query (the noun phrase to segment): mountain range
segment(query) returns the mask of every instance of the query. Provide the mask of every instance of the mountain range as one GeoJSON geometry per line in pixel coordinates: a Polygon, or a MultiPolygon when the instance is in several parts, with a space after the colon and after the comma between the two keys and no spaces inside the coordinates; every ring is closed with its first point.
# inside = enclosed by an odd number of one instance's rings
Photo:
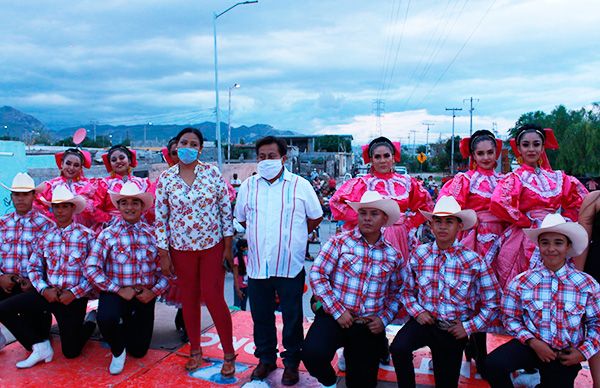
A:
{"type": "MultiPolygon", "coordinates": [[[[191,126],[199,129],[208,141],[216,140],[215,131],[215,122],[203,122],[188,125],[168,124],[158,124],[146,125],[142,124],[128,125],[109,125],[99,124],[95,125],[95,136],[105,136],[112,135],[114,142],[120,142],[127,138],[138,142],[144,140],[144,132],[146,140],[165,143],[182,129],[191,126]]],[[[9,106],[2,106],[0,110],[0,136],[23,137],[35,131],[47,131],[54,140],[58,140],[71,137],[77,129],[83,127],[87,129],[89,137],[94,136],[94,124],[88,124],[58,129],[50,129],[40,121],[34,117],[9,106]]],[[[267,124],[256,124],[249,126],[231,127],[231,140],[235,143],[243,142],[248,143],[268,135],[281,136],[298,135],[298,133],[288,130],[279,130],[267,124]]],[[[227,124],[221,121],[221,141],[227,141],[227,124]]]]}

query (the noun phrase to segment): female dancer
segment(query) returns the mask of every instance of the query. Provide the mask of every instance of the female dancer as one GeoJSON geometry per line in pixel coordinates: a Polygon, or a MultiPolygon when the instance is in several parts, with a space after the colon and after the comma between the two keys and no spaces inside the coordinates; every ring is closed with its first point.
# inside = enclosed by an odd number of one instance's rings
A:
{"type": "MultiPolygon", "coordinates": [[[[503,176],[495,171],[499,153],[502,148],[502,142],[496,139],[492,132],[485,130],[478,130],[469,138],[463,138],[460,143],[460,150],[463,157],[469,159],[469,171],[457,174],[441,188],[440,196],[453,196],[463,209],[471,209],[476,211],[478,222],[476,226],[459,235],[460,242],[469,249],[478,253],[481,257],[485,257],[495,241],[499,239],[508,224],[489,211],[490,201],[495,188],[503,176]]],[[[477,369],[481,372],[482,363],[487,353],[486,346],[486,333],[475,333],[470,338],[464,353],[468,359],[475,358],[477,369]]],[[[488,257],[488,264],[494,265],[493,257],[488,257]]]]}
{"type": "Polygon", "coordinates": [[[108,221],[111,217],[106,213],[98,208],[99,203],[96,202],[96,185],[94,181],[89,179],[84,176],[83,168],[91,168],[91,156],[88,152],[74,148],[70,148],[65,151],[55,154],[56,163],[60,171],[60,175],[57,177],[42,183],[36,190],[38,193],[34,202],[34,208],[43,214],[54,220],[54,216],[51,210],[43,201],[51,201],[53,190],[59,186],[67,186],[73,194],[81,196],[86,202],[85,208],[81,213],[73,215],[73,221],[88,227],[93,228],[96,224],[108,221]]]}
{"type": "Polygon", "coordinates": [[[517,170],[508,174],[497,186],[491,198],[490,211],[500,219],[510,223],[503,236],[490,250],[489,255],[495,254],[495,249],[500,248],[494,267],[501,287],[504,289],[516,275],[530,268],[530,261],[536,249],[535,244],[526,238],[522,228],[537,228],[546,215],[559,212],[570,221],[577,222],[579,209],[587,192],[585,188],[576,178],[569,176],[562,171],[551,170],[544,148],[557,149],[558,144],[551,129],[543,129],[537,125],[527,124],[520,127],[511,143],[521,165],[517,170]]]}
{"type": "Polygon", "coordinates": [[[400,148],[398,142],[396,147],[387,137],[379,137],[370,142],[368,146],[363,148],[363,157],[365,163],[372,162],[372,166],[369,174],[348,180],[337,190],[329,201],[333,218],[339,221],[345,221],[344,226],[345,230],[353,229],[357,224],[357,213],[346,203],[349,201],[358,202],[366,190],[376,191],[386,198],[393,198],[398,204],[402,214],[401,218],[392,226],[385,229],[384,236],[396,249],[400,251],[403,257],[407,258],[413,244],[409,242],[409,232],[412,237],[416,232],[416,228],[425,221],[418,209],[429,211],[433,210],[433,202],[429,194],[417,180],[409,176],[396,173],[394,169],[394,161],[400,161],[400,148]]]}
{"type": "MultiPolygon", "coordinates": [[[[97,179],[97,184],[96,201],[100,209],[110,214],[111,218],[108,223],[119,217],[119,212],[112,203],[108,191],[119,192],[125,182],[131,181],[137,185],[142,192],[150,191],[151,185],[149,178],[141,178],[132,174],[133,168],[137,166],[136,152],[123,145],[115,145],[109,149],[107,153],[101,156],[109,176],[101,179],[97,179]]],[[[146,210],[142,219],[149,224],[154,223],[154,206],[146,210]]]]}

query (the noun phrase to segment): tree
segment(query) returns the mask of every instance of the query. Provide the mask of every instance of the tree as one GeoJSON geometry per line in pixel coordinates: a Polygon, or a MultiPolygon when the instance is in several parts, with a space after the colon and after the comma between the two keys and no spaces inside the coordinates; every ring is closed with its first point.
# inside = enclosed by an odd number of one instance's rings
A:
{"type": "Polygon", "coordinates": [[[325,135],[319,136],[315,139],[315,151],[336,152],[351,152],[351,143],[350,139],[342,137],[338,135],[325,135]]]}
{"type": "Polygon", "coordinates": [[[594,103],[591,109],[582,108],[577,110],[567,110],[565,106],[559,105],[548,114],[540,111],[525,113],[516,121],[515,127],[508,130],[512,138],[516,135],[516,129],[520,126],[528,123],[537,124],[544,128],[552,128],[559,144],[559,149],[555,151],[551,150],[547,151],[548,158],[553,168],[563,170],[574,175],[589,175],[596,176],[600,175],[600,107],[599,103],[594,103]]]}

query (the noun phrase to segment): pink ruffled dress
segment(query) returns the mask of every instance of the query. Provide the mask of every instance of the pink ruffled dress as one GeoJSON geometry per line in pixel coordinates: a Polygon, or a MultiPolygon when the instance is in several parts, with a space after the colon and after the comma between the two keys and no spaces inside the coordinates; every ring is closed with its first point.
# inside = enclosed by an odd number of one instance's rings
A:
{"type": "Polygon", "coordinates": [[[63,185],[69,188],[72,193],[82,196],[86,201],[86,205],[85,209],[82,213],[74,215],[74,221],[87,227],[93,229],[98,223],[102,224],[110,219],[110,216],[100,208],[97,196],[96,197],[97,186],[94,180],[87,179],[83,175],[79,178],[74,180],[66,179],[62,175],[47,181],[43,182],[43,190],[37,194],[33,204],[34,208],[54,221],[54,216],[49,207],[41,201],[42,198],[51,202],[53,190],[58,186],[63,185]]]}
{"type": "MultiPolygon", "coordinates": [[[[489,208],[493,192],[503,175],[493,170],[477,168],[476,169],[457,174],[442,187],[439,196],[451,196],[455,198],[460,205],[462,209],[471,209],[477,212],[478,222],[476,226],[460,234],[459,238],[462,244],[469,249],[478,253],[481,257],[485,257],[492,247],[495,242],[501,237],[508,224],[490,212],[489,208]]],[[[495,261],[493,256],[488,258],[488,264],[493,266],[495,261]]]]}
{"type": "Polygon", "coordinates": [[[334,193],[329,202],[334,220],[345,221],[343,228],[351,231],[357,224],[357,213],[348,205],[347,201],[355,202],[360,200],[365,191],[377,191],[385,198],[394,199],[398,204],[402,214],[400,218],[393,226],[385,228],[384,233],[386,240],[400,252],[406,260],[410,251],[416,243],[409,235],[414,235],[414,230],[426,220],[418,210],[432,211],[433,207],[433,202],[430,195],[417,180],[406,175],[398,174],[394,172],[382,174],[372,171],[370,174],[348,180],[334,193]]]}
{"type": "Polygon", "coordinates": [[[578,213],[584,197],[588,193],[584,186],[575,178],[567,175],[563,171],[531,167],[524,164],[515,171],[507,174],[504,179],[499,182],[491,198],[490,211],[499,218],[510,224],[497,244],[489,251],[494,255],[493,248],[499,248],[494,267],[501,287],[504,289],[510,281],[518,274],[530,268],[530,261],[537,247],[524,235],[523,228],[538,228],[546,214],[559,212],[570,221],[576,222],[578,218],[578,213]]]}
{"type": "MultiPolygon", "coordinates": [[[[120,176],[112,173],[110,176],[95,180],[97,187],[95,200],[98,204],[99,208],[110,215],[109,221],[105,221],[109,224],[119,217],[120,217],[120,214],[113,204],[110,198],[109,191],[115,192],[119,192],[125,182],[130,181],[134,182],[143,191],[153,192],[154,187],[148,178],[141,178],[131,174],[125,177],[120,176]]],[[[152,208],[146,210],[142,216],[142,220],[149,225],[153,224],[155,219],[154,206],[150,207],[152,208]]]]}

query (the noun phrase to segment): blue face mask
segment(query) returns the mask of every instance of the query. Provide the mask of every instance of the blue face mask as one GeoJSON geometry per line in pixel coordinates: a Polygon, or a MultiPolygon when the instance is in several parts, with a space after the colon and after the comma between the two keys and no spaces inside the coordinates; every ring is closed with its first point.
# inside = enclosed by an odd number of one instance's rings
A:
{"type": "Polygon", "coordinates": [[[178,148],[177,151],[178,156],[180,161],[184,164],[190,164],[197,160],[198,158],[199,153],[198,149],[194,148],[178,148]]]}

